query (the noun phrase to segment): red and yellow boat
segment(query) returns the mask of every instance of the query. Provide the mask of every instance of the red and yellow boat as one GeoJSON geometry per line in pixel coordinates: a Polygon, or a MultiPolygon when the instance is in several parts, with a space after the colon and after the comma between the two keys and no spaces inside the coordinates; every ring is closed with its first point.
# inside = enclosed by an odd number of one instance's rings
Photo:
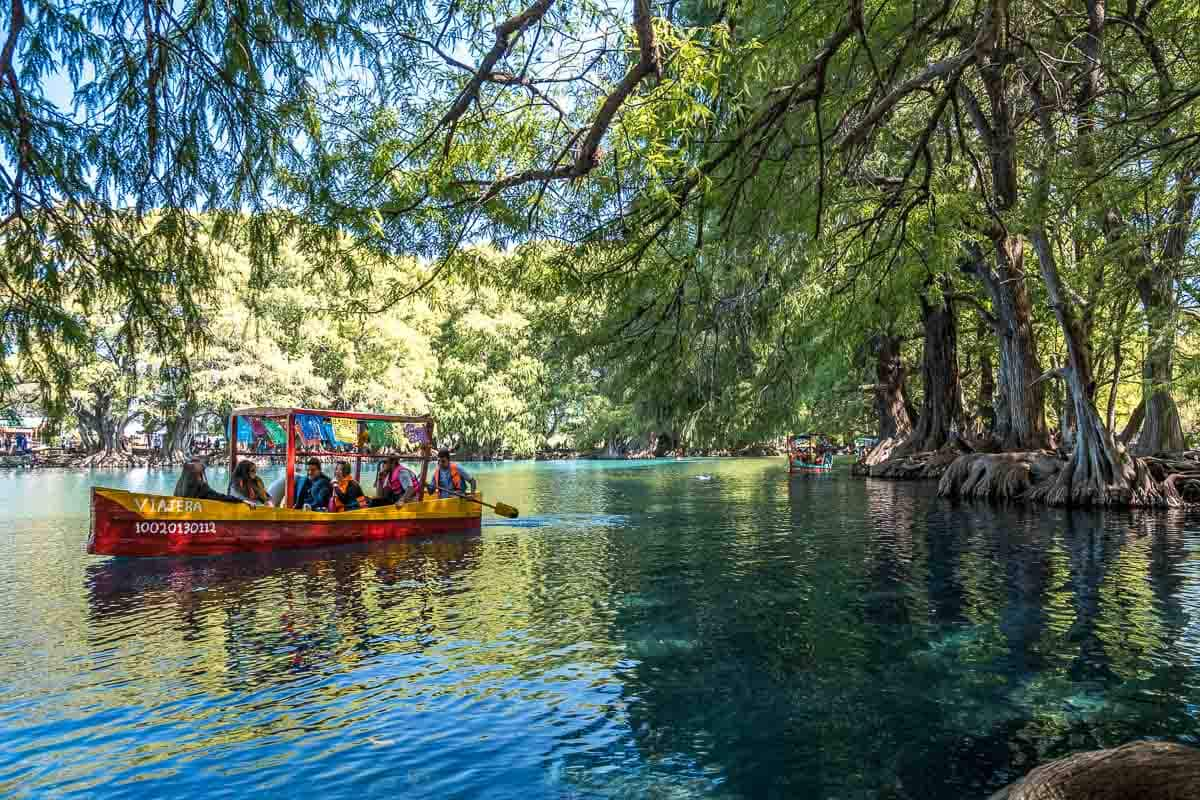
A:
{"type": "Polygon", "coordinates": [[[250,507],[245,504],[158,495],[93,487],[91,501],[91,530],[87,550],[91,554],[129,556],[201,555],[311,547],[430,534],[480,530],[482,516],[480,503],[458,498],[436,499],[423,495],[430,459],[428,444],[434,440],[432,418],[304,409],[250,408],[234,412],[230,422],[230,472],[240,457],[262,456],[262,450],[240,449],[238,419],[270,420],[286,434],[286,497],[282,508],[250,507]],[[404,458],[421,461],[421,489],[416,500],[398,507],[393,505],[335,513],[292,509],[296,462],[316,456],[329,466],[337,460],[352,461],[357,479],[363,461],[382,460],[386,455],[369,446],[365,428],[372,423],[385,423],[407,432],[404,440],[420,444],[420,452],[392,452],[404,458]],[[313,418],[323,422],[352,420],[357,431],[354,443],[339,443],[331,436],[324,441],[302,438],[298,425],[313,418]]]}

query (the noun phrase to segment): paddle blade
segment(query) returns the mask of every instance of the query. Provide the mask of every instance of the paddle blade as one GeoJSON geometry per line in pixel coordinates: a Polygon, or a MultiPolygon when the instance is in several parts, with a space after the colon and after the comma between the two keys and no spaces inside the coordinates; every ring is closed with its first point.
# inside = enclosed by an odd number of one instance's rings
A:
{"type": "Polygon", "coordinates": [[[519,513],[518,509],[503,503],[496,503],[494,509],[497,514],[504,517],[514,519],[518,517],[519,513]]]}

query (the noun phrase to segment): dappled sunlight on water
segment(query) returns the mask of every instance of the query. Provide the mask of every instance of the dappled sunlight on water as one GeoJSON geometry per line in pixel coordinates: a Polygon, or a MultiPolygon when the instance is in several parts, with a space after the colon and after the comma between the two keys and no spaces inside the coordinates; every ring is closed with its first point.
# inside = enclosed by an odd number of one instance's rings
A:
{"type": "Polygon", "coordinates": [[[193,559],[110,559],[84,555],[89,483],[169,492],[174,473],[45,473],[0,476],[0,794],[8,796],[190,797],[282,793],[297,797],[680,798],[980,798],[1045,758],[1145,736],[1191,742],[1200,695],[1200,517],[1082,513],[950,504],[933,498],[933,488],[829,475],[787,476],[781,460],[479,465],[474,469],[487,496],[522,508],[516,521],[487,516],[482,533],[317,550],[193,559]]]}

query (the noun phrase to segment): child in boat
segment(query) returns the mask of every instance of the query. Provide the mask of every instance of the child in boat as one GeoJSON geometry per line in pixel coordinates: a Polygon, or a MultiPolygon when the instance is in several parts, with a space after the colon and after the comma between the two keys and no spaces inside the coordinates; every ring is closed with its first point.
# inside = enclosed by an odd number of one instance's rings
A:
{"type": "Polygon", "coordinates": [[[344,461],[338,463],[335,473],[330,508],[334,512],[364,508],[369,505],[369,501],[358,482],[353,479],[351,465],[344,461]]]}
{"type": "Polygon", "coordinates": [[[246,500],[217,492],[210,487],[205,476],[205,462],[194,460],[185,464],[181,475],[175,488],[174,495],[180,497],[238,503],[242,501],[253,508],[253,504],[246,500]]]}
{"type": "Polygon", "coordinates": [[[230,496],[259,505],[272,505],[270,496],[262,480],[257,476],[257,465],[249,460],[243,460],[236,467],[230,486],[230,496]]]}

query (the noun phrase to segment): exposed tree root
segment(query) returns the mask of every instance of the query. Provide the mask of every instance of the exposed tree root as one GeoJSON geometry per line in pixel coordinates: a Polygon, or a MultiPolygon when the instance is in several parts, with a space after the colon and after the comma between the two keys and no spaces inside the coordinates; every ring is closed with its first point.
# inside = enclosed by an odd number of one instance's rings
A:
{"type": "Polygon", "coordinates": [[[903,480],[928,479],[939,479],[950,465],[963,455],[963,450],[952,444],[936,450],[914,453],[907,455],[898,455],[880,463],[866,467],[865,474],[871,477],[903,480]]]}
{"type": "Polygon", "coordinates": [[[1172,743],[1139,741],[1111,749],[1080,753],[1039,766],[1022,779],[992,795],[991,800],[1180,800],[1200,797],[1200,750],[1172,743]]]}
{"type": "Polygon", "coordinates": [[[83,468],[139,467],[147,465],[147,459],[135,456],[128,452],[104,450],[87,456],[73,466],[83,468]]]}
{"type": "Polygon", "coordinates": [[[907,437],[901,436],[893,436],[893,437],[882,439],[867,453],[862,462],[866,467],[872,467],[889,459],[895,449],[904,443],[907,437]]]}
{"type": "Polygon", "coordinates": [[[960,457],[945,470],[939,485],[939,494],[948,497],[1006,500],[1020,499],[1035,483],[1056,473],[1061,467],[1061,462],[1047,451],[992,454],[969,454],[960,457]]]}
{"type": "Polygon", "coordinates": [[[943,472],[938,493],[944,497],[998,500],[1021,500],[1065,507],[1128,507],[1171,508],[1200,503],[1200,453],[1182,453],[1162,457],[1136,458],[1125,454],[1119,466],[1120,472],[1107,482],[1081,477],[1076,471],[1074,458],[1065,459],[1047,450],[1023,453],[971,454],[958,458],[943,472]]]}

